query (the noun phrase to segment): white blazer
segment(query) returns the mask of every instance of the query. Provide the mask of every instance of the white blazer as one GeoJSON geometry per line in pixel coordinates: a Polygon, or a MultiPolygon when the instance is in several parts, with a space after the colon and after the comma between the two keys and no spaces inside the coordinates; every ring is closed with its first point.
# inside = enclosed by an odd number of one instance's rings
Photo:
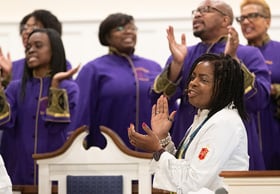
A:
{"type": "MultiPolygon", "coordinates": [[[[160,159],[157,163],[154,159],[151,164],[151,170],[154,174],[154,179],[153,186],[156,188],[177,192],[179,188],[184,194],[198,191],[204,188],[214,191],[219,188],[226,187],[223,183],[219,173],[224,170],[248,170],[249,166],[249,161],[246,129],[236,109],[230,107],[226,107],[212,116],[209,120],[206,121],[191,143],[182,159],[176,159],[172,154],[165,152],[161,155],[160,159]]],[[[199,110],[197,115],[195,117],[189,133],[187,137],[198,127],[207,116],[209,112],[208,110],[199,110]]]]}
{"type": "Polygon", "coordinates": [[[0,194],[12,194],[12,186],[10,178],[7,173],[3,160],[1,154],[0,156],[0,194]]]}

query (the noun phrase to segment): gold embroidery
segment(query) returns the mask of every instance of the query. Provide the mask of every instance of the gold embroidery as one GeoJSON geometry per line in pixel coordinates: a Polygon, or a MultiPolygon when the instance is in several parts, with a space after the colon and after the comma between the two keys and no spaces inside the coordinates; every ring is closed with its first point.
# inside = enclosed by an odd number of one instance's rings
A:
{"type": "Polygon", "coordinates": [[[65,89],[50,88],[48,103],[47,112],[46,110],[47,115],[50,115],[54,117],[70,117],[68,102],[68,97],[65,89]]]}

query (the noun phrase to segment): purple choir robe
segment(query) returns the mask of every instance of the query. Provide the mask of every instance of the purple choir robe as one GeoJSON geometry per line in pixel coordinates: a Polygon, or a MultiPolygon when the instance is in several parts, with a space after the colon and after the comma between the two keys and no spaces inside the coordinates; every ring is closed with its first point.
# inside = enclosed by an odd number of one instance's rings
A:
{"type": "MultiPolygon", "coordinates": [[[[32,78],[27,82],[25,98],[22,102],[20,98],[21,86],[21,80],[17,80],[10,82],[5,92],[8,101],[11,109],[11,113],[9,121],[0,126],[4,131],[2,139],[1,154],[4,160],[8,173],[10,176],[13,185],[29,185],[38,184],[37,173],[38,169],[33,160],[32,154],[37,153],[44,153],[53,151],[61,147],[65,142],[69,132],[73,130],[70,125],[70,122],[62,122],[59,120],[46,121],[47,117],[46,112],[50,82],[50,78],[42,78],[44,79],[32,78]]],[[[63,80],[58,87],[66,89],[68,96],[70,115],[70,121],[74,120],[79,97],[79,89],[77,84],[72,80],[63,80]]]]}
{"type": "MultiPolygon", "coordinates": [[[[280,138],[280,120],[275,117],[274,115],[276,111],[276,105],[275,101],[271,98],[268,106],[264,110],[260,111],[260,115],[258,118],[258,123],[260,123],[259,130],[261,138],[261,145],[265,163],[267,170],[280,170],[280,142],[279,144],[280,138]]],[[[259,48],[265,59],[265,61],[269,69],[271,76],[271,84],[280,84],[280,57],[279,53],[280,47],[280,42],[271,40],[259,48]]]]}
{"type": "MultiPolygon", "coordinates": [[[[258,111],[263,109],[266,107],[270,97],[270,76],[266,65],[264,59],[259,50],[253,47],[239,45],[237,52],[238,58],[243,61],[246,66],[256,77],[255,84],[255,88],[250,91],[244,96],[246,109],[249,116],[249,120],[244,122],[247,131],[248,139],[248,151],[250,158],[250,169],[261,170],[265,168],[258,138],[256,118],[258,111]]],[[[174,123],[172,129],[171,128],[172,139],[177,146],[183,138],[187,130],[192,123],[196,111],[194,107],[189,104],[185,93],[184,92],[186,85],[185,85],[191,66],[198,57],[205,53],[223,53],[226,42],[221,40],[220,42],[216,43],[210,47],[203,43],[199,43],[193,46],[188,46],[188,54],[185,60],[182,72],[181,73],[182,78],[176,91],[169,101],[169,104],[174,104],[180,98],[180,104],[176,114],[174,123]]],[[[151,96],[153,104],[159,96],[159,95],[152,91],[151,96]]],[[[166,69],[168,66],[173,58],[168,57],[166,69]]]]}
{"type": "Polygon", "coordinates": [[[129,55],[130,61],[126,57],[113,54],[107,54],[91,61],[85,64],[77,76],[76,81],[80,87],[80,100],[79,114],[77,118],[76,127],[83,125],[87,125],[89,128],[89,134],[86,139],[88,147],[93,146],[97,146],[102,148],[106,146],[106,141],[100,131],[99,126],[102,125],[107,127],[115,131],[129,148],[135,149],[129,142],[127,130],[131,122],[134,124],[137,131],[146,134],[142,128],[142,123],[144,122],[150,125],[152,104],[149,95],[149,89],[153,83],[155,78],[162,70],[161,66],[157,63],[151,60],[135,55],[129,55]]]}

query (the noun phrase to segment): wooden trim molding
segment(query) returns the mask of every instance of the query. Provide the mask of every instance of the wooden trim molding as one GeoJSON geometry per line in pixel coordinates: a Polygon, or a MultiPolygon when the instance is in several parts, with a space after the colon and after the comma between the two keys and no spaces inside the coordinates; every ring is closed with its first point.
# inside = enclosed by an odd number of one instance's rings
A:
{"type": "MultiPolygon", "coordinates": [[[[117,133],[107,127],[103,126],[100,126],[100,128],[101,132],[106,134],[111,137],[114,142],[120,150],[126,154],[134,157],[141,158],[152,159],[152,153],[142,152],[132,150],[126,146],[124,142],[122,140],[118,135],[117,133]]],[[[81,126],[74,131],[63,145],[62,147],[52,152],[36,154],[34,154],[31,156],[35,159],[33,160],[38,160],[42,159],[51,158],[55,157],[65,152],[71,145],[77,136],[81,134],[83,132],[87,132],[88,134],[88,127],[86,126],[81,126]]]]}
{"type": "Polygon", "coordinates": [[[272,170],[270,171],[222,171],[220,174],[221,177],[230,178],[234,178],[251,177],[280,177],[280,170],[272,170]]]}

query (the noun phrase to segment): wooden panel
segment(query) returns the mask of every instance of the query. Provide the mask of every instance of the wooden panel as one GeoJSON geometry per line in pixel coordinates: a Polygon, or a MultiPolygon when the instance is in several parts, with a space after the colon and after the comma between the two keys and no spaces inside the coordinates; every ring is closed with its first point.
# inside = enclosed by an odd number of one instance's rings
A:
{"type": "Polygon", "coordinates": [[[224,178],[223,179],[225,183],[228,187],[228,192],[231,194],[252,194],[250,193],[259,194],[265,194],[263,193],[272,194],[279,194],[280,192],[280,171],[225,171],[220,174],[220,176],[224,178]]]}
{"type": "MultiPolygon", "coordinates": [[[[21,192],[21,194],[38,194],[38,186],[28,185],[13,185],[13,192],[21,192]]],[[[170,193],[170,192],[157,189],[152,189],[152,194],[163,194],[170,193]]],[[[138,186],[137,184],[133,184],[132,189],[132,194],[138,194],[138,186]]],[[[56,186],[52,186],[52,194],[58,194],[58,187],[56,186]]]]}

